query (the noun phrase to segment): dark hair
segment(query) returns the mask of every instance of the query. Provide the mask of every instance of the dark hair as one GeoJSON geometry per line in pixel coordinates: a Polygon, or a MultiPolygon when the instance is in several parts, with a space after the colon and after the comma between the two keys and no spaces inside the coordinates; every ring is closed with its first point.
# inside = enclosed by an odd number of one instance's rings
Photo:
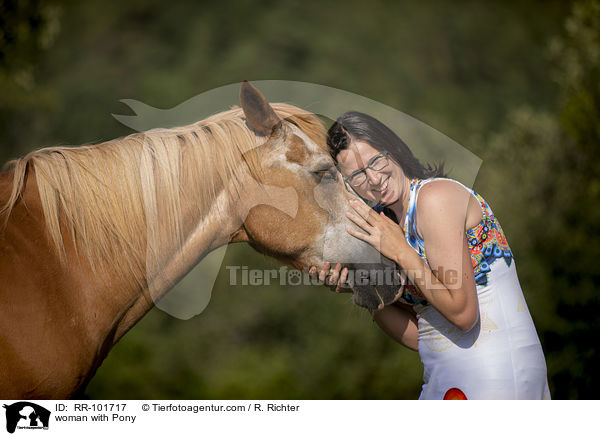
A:
{"type": "Polygon", "coordinates": [[[447,177],[444,173],[444,165],[443,161],[432,168],[428,163],[427,167],[423,166],[403,141],[388,127],[370,115],[355,111],[349,111],[340,116],[329,129],[327,141],[331,155],[337,163],[337,156],[340,151],[348,148],[350,142],[354,139],[365,141],[380,151],[386,150],[393,160],[398,163],[407,177],[423,179],[434,177],[447,177]]]}

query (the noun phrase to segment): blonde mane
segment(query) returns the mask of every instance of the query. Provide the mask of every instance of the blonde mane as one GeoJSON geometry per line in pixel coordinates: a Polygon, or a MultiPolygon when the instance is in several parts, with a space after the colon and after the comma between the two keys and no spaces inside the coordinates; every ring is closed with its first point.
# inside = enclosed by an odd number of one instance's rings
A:
{"type": "MultiPolygon", "coordinates": [[[[74,147],[61,146],[39,149],[8,163],[14,170],[11,196],[0,212],[6,225],[12,210],[21,197],[28,169],[35,175],[48,235],[63,262],[66,258],[63,232],[71,236],[77,251],[88,260],[94,272],[108,270],[121,276],[132,276],[141,284],[145,284],[147,251],[158,250],[156,242],[179,246],[187,230],[182,222],[182,208],[191,209],[195,218],[201,219],[215,201],[221,190],[230,182],[237,187],[245,165],[257,180],[261,180],[260,165],[254,153],[244,153],[264,142],[266,138],[257,136],[247,127],[242,109],[234,108],[187,126],[167,129],[161,128],[139,133],[97,144],[74,147]]],[[[315,142],[325,148],[325,130],[319,119],[311,113],[287,104],[271,104],[279,116],[297,125],[315,142]]]]}

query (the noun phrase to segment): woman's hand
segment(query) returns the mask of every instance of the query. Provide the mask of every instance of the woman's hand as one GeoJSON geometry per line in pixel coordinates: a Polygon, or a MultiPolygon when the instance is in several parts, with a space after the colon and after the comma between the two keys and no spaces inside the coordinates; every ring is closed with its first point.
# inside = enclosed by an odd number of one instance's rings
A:
{"type": "Polygon", "coordinates": [[[348,274],[348,270],[345,266],[342,270],[342,266],[339,262],[332,271],[330,262],[326,262],[318,273],[317,277],[317,266],[310,266],[309,273],[313,278],[317,278],[325,284],[329,286],[331,290],[337,293],[348,293],[352,291],[347,284],[346,281],[348,274]]]}
{"type": "Polygon", "coordinates": [[[348,227],[346,232],[370,244],[383,255],[399,264],[399,260],[402,256],[406,249],[411,249],[405,238],[403,230],[400,226],[386,216],[382,212],[378,214],[365,203],[355,200],[350,200],[349,205],[356,211],[356,215],[347,211],[346,216],[364,231],[364,232],[348,227]]]}

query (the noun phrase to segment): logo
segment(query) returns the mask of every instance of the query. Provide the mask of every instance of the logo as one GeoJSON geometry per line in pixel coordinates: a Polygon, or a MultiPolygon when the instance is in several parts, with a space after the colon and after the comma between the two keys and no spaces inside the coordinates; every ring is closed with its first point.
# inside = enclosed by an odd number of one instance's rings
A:
{"type": "Polygon", "coordinates": [[[16,429],[48,429],[50,416],[51,412],[48,410],[34,403],[22,401],[8,405],[2,405],[6,410],[6,428],[9,433],[14,433],[16,429]]]}

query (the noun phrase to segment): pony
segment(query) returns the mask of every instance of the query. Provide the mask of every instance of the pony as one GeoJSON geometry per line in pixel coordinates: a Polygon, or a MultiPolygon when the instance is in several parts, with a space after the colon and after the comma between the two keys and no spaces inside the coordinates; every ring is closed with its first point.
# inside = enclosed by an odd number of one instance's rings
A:
{"type": "MultiPolygon", "coordinates": [[[[81,396],[93,375],[116,342],[126,334],[166,293],[210,251],[227,243],[247,242],[257,250],[301,270],[336,259],[373,259],[373,248],[344,231],[352,223],[344,216],[353,193],[347,191],[327,149],[325,127],[316,115],[286,103],[271,103],[246,80],[240,87],[240,105],[184,127],[153,129],[100,143],[71,147],[61,146],[39,149],[11,162],[0,175],[0,279],[0,395],[4,398],[33,399],[38,398],[61,399],[81,396]]],[[[355,303],[371,310],[393,301],[398,289],[356,285],[352,290],[355,303]]],[[[356,269],[357,262],[347,261],[345,265],[356,269]]]]}

